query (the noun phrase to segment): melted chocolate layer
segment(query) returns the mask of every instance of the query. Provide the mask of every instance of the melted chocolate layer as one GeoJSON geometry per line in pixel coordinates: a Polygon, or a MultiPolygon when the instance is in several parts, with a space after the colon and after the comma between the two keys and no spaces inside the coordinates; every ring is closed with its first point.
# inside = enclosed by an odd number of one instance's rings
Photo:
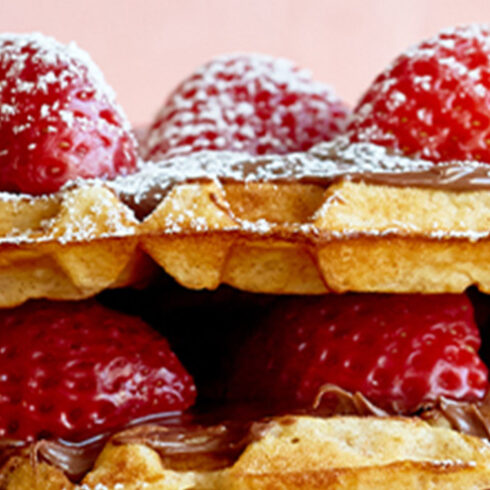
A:
{"type": "MultiPolygon", "coordinates": [[[[318,417],[327,417],[335,415],[355,415],[384,417],[401,414],[387,411],[373,404],[360,393],[351,393],[336,386],[328,385],[322,388],[313,407],[309,409],[283,409],[253,405],[233,405],[198,413],[172,414],[138,422],[133,426],[111,436],[105,435],[79,443],[69,443],[65,441],[40,441],[28,447],[16,441],[3,441],[0,447],[0,461],[3,466],[12,455],[27,454],[33,462],[45,461],[57,467],[74,481],[80,480],[92,467],[104,445],[109,440],[113,445],[132,444],[143,444],[156,451],[162,459],[166,467],[179,471],[191,470],[208,471],[231,466],[250,443],[263,437],[275,423],[287,423],[288,418],[273,419],[274,416],[289,415],[306,415],[318,417]]],[[[490,395],[484,400],[477,403],[460,402],[442,398],[420,409],[416,415],[436,425],[444,425],[467,434],[490,439],[490,395]]]]}
{"type": "Polygon", "coordinates": [[[137,174],[120,178],[109,184],[134,211],[139,218],[145,218],[158,204],[175,184],[207,181],[230,182],[301,182],[329,186],[332,182],[342,179],[381,185],[406,187],[408,186],[462,191],[490,189],[490,165],[476,162],[450,162],[436,164],[430,161],[410,158],[394,154],[385,148],[367,143],[348,144],[341,140],[325,143],[316,146],[308,152],[281,156],[251,157],[245,154],[228,152],[202,152],[187,156],[145,164],[137,174]]]}

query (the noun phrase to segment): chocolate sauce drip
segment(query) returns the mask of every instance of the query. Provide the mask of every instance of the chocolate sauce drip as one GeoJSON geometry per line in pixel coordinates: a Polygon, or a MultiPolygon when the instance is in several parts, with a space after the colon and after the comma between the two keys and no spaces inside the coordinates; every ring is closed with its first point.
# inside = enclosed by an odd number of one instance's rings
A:
{"type": "Polygon", "coordinates": [[[205,151],[188,156],[175,158],[154,163],[145,163],[137,174],[120,178],[109,184],[134,211],[140,219],[148,215],[163,199],[173,186],[180,183],[207,182],[272,182],[281,183],[301,182],[325,186],[342,179],[373,184],[403,187],[418,187],[462,191],[490,189],[490,165],[476,162],[447,162],[436,164],[431,161],[406,157],[398,155],[383,147],[367,143],[350,144],[340,139],[333,142],[317,145],[308,152],[277,156],[255,157],[242,153],[205,151]]]}
{"type": "MultiPolygon", "coordinates": [[[[275,423],[287,423],[288,417],[271,419],[275,416],[288,415],[307,415],[317,417],[327,417],[335,415],[355,415],[385,417],[402,414],[395,412],[389,412],[373,404],[360,393],[352,393],[333,385],[325,385],[320,391],[313,406],[309,409],[292,409],[241,404],[211,409],[205,412],[166,415],[148,420],[136,421],[133,426],[119,432],[110,437],[106,435],[79,443],[70,443],[60,440],[40,441],[29,446],[17,441],[0,441],[0,462],[2,466],[14,455],[28,455],[33,463],[45,461],[59,468],[73,481],[79,481],[93,466],[104,445],[109,440],[113,445],[132,444],[143,444],[157,452],[166,467],[179,471],[210,471],[231,466],[250,443],[262,438],[275,423]]],[[[490,440],[490,395],[479,403],[462,402],[442,398],[422,408],[416,415],[438,426],[442,420],[445,425],[461,432],[490,440]]]]}
{"type": "Polygon", "coordinates": [[[459,402],[442,397],[438,400],[434,406],[420,415],[423,419],[436,421],[441,417],[449,423],[450,427],[460,432],[486,439],[490,439],[490,397],[488,394],[484,401],[477,403],[467,403],[459,402]]]}
{"type": "Polygon", "coordinates": [[[257,422],[249,421],[226,421],[212,426],[194,425],[175,427],[169,427],[154,425],[136,427],[118,434],[110,441],[114,444],[144,444],[157,452],[166,466],[176,470],[210,471],[230,466],[250,443],[262,437],[271,425],[265,421],[257,422]]]}
{"type": "Polygon", "coordinates": [[[353,393],[343,389],[335,385],[328,384],[321,387],[317,395],[313,405],[313,410],[319,413],[323,412],[326,415],[356,415],[385,417],[390,415],[388,412],[370,402],[362,393],[358,392],[353,393]]]}
{"type": "Polygon", "coordinates": [[[63,441],[59,441],[41,440],[34,444],[30,449],[31,460],[39,462],[44,461],[60,469],[70,478],[76,481],[80,479],[90,470],[108,438],[102,436],[98,438],[78,444],[73,444],[63,441]]]}

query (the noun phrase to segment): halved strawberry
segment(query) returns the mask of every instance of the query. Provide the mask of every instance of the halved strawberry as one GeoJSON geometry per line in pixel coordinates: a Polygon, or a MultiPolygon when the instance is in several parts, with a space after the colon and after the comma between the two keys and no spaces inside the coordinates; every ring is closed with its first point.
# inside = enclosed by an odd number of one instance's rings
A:
{"type": "Polygon", "coordinates": [[[71,440],[90,437],[111,429],[121,427],[136,418],[159,413],[184,410],[193,404],[196,394],[192,379],[170,349],[167,341],[140,319],[110,310],[91,300],[77,303],[67,302],[59,303],[39,302],[0,312],[0,437],[30,441],[41,438],[57,437],[71,440]]]}
{"type": "Polygon", "coordinates": [[[351,141],[367,141],[399,150],[408,155],[412,155],[436,161],[455,160],[478,160],[490,163],[490,30],[488,26],[471,25],[441,31],[438,35],[417,45],[401,55],[384,71],[376,78],[358,104],[348,130],[351,141]]]}
{"type": "Polygon", "coordinates": [[[0,190],[33,194],[42,194],[57,191],[66,181],[78,178],[106,177],[110,178],[133,171],[136,167],[135,141],[131,133],[129,124],[120,107],[116,104],[114,95],[87,54],[72,44],[65,46],[51,38],[36,34],[6,34],[0,36],[0,190]]]}
{"type": "Polygon", "coordinates": [[[415,411],[422,405],[443,396],[453,399],[474,401],[483,397],[488,387],[486,367],[477,354],[480,344],[480,336],[474,321],[472,306],[465,295],[409,295],[354,294],[341,296],[331,295],[322,297],[289,299],[278,304],[263,325],[259,325],[257,331],[241,348],[230,383],[230,397],[241,399],[257,399],[292,405],[311,405],[324,384],[333,384],[353,392],[358,391],[383,408],[405,413],[415,411]]]}

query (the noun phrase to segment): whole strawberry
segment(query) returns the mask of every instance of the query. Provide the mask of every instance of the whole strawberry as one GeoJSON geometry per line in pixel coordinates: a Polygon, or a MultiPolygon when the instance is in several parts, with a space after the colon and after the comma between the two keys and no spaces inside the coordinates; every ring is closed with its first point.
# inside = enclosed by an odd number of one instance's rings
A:
{"type": "Polygon", "coordinates": [[[488,387],[487,369],[477,354],[480,343],[479,333],[474,321],[471,303],[464,295],[383,295],[358,294],[342,296],[331,295],[315,298],[290,299],[279,304],[266,321],[241,349],[230,384],[230,397],[235,398],[248,398],[293,405],[311,405],[324,384],[333,384],[352,392],[359,391],[371,401],[386,409],[404,413],[414,412],[422,405],[442,396],[458,400],[476,400],[483,397],[488,387]]]}
{"type": "Polygon", "coordinates": [[[312,80],[308,72],[301,70],[290,61],[261,55],[238,54],[218,57],[204,65],[182,82],[171,95],[157,116],[149,131],[146,143],[147,157],[155,160],[202,150],[226,150],[247,152],[253,155],[278,154],[305,150],[319,142],[329,140],[343,131],[348,113],[346,106],[337,98],[329,87],[312,80]]]}
{"type": "Polygon", "coordinates": [[[455,160],[478,160],[490,163],[490,29],[486,26],[472,25],[443,31],[433,38],[421,43],[399,56],[384,72],[379,75],[357,105],[349,130],[351,141],[368,141],[399,150],[408,155],[412,155],[436,161],[455,160]]]}
{"type": "Polygon", "coordinates": [[[100,72],[85,52],[72,45],[64,46],[53,39],[39,34],[6,34],[0,36],[0,190],[33,194],[42,194],[57,191],[66,181],[80,177],[84,178],[101,177],[112,178],[119,174],[131,172],[136,168],[135,143],[127,120],[115,100],[113,92],[106,84],[100,72]]]}
{"type": "Polygon", "coordinates": [[[92,301],[76,303],[55,303],[41,302],[28,304],[16,309],[0,312],[0,437],[30,441],[41,438],[56,437],[72,440],[85,439],[113,428],[121,427],[134,419],[151,414],[184,410],[193,404],[196,393],[192,379],[169,348],[167,341],[138,318],[112,311],[92,301]]]}

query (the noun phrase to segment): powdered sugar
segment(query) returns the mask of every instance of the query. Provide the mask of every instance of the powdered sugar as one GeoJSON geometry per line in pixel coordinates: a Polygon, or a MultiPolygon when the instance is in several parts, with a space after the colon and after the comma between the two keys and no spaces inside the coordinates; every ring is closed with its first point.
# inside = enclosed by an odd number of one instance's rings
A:
{"type": "MultiPolygon", "coordinates": [[[[111,88],[107,85],[102,74],[86,52],[80,49],[73,42],[66,46],[61,44],[52,38],[36,33],[22,34],[7,33],[0,35],[0,70],[3,74],[0,84],[0,113],[5,116],[19,114],[16,105],[16,94],[29,93],[32,98],[60,88],[64,89],[72,82],[74,78],[87,79],[94,91],[93,97],[99,99],[107,97],[115,105],[115,95],[111,88]],[[39,69],[33,81],[25,81],[27,63],[36,65],[39,69]],[[6,78],[16,81],[15,87],[11,87],[6,78]]],[[[69,102],[56,99],[51,103],[43,104],[40,112],[37,116],[48,123],[59,114],[64,111],[63,120],[69,125],[74,117],[73,112],[68,112],[63,107],[69,102]]],[[[17,132],[21,132],[30,127],[29,113],[28,108],[23,110],[25,114],[25,122],[17,127],[17,132]]]]}
{"type": "Polygon", "coordinates": [[[150,158],[156,159],[186,154],[200,149],[246,151],[251,154],[280,153],[302,150],[317,142],[329,139],[344,128],[347,110],[329,87],[312,80],[309,73],[299,69],[288,60],[253,54],[235,54],[216,58],[193,73],[173,93],[157,116],[145,143],[150,158]]]}
{"type": "Polygon", "coordinates": [[[95,181],[89,184],[85,183],[79,189],[67,190],[61,193],[36,197],[6,193],[0,193],[0,207],[8,206],[0,211],[7,218],[21,214],[33,224],[32,228],[14,226],[0,238],[0,243],[19,244],[54,242],[63,243],[82,243],[101,238],[134,236],[137,228],[137,221],[132,210],[122,205],[114,206],[115,197],[105,186],[103,182],[95,181]],[[47,217],[39,219],[40,209],[45,209],[47,217]],[[90,192],[89,200],[81,194],[86,190],[90,192]]]}
{"type": "Polygon", "coordinates": [[[446,166],[442,164],[437,165],[427,160],[417,160],[394,154],[383,147],[367,143],[348,144],[345,140],[338,139],[334,142],[324,143],[316,146],[306,153],[295,153],[283,156],[251,157],[246,153],[203,151],[189,156],[177,157],[143,165],[137,174],[118,178],[107,184],[125,199],[137,206],[145,204],[145,200],[151,199],[154,204],[160,201],[171,187],[179,183],[199,180],[249,182],[311,181],[320,180],[327,182],[340,177],[351,178],[356,174],[362,181],[362,176],[391,174],[400,176],[400,180],[409,173],[420,173],[434,171],[441,175],[442,181],[437,183],[450,185],[477,170],[481,184],[490,185],[490,167],[473,162],[452,162],[446,166]]]}

